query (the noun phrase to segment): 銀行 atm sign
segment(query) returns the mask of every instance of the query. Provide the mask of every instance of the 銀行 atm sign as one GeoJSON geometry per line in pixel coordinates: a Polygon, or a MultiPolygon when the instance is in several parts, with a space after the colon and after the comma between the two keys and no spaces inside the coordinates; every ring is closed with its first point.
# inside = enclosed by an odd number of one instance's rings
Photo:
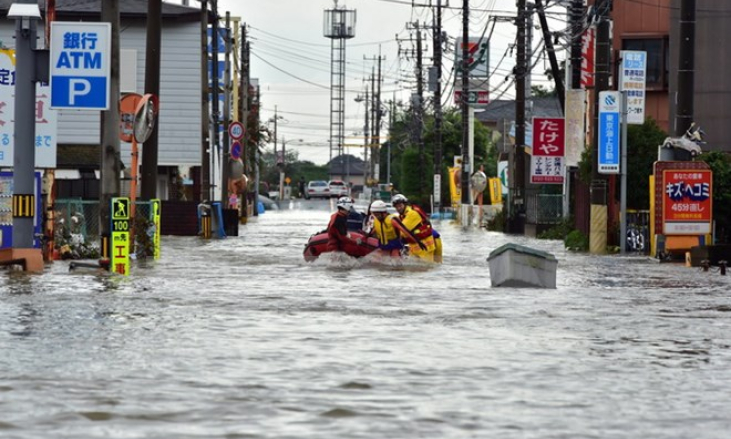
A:
{"type": "Polygon", "coordinates": [[[107,110],[109,106],[111,41],[111,23],[77,22],[51,22],[50,61],[51,108],[98,110],[107,110]]]}

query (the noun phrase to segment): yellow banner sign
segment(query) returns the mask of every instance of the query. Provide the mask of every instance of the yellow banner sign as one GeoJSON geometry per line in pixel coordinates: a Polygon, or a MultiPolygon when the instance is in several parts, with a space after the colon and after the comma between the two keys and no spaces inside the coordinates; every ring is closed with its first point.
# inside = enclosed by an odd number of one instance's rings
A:
{"type": "Polygon", "coordinates": [[[130,202],[129,198],[123,197],[112,198],[111,203],[112,214],[111,219],[112,242],[111,249],[111,270],[116,273],[127,276],[129,275],[130,265],[129,251],[131,239],[130,234],[130,202]]]}

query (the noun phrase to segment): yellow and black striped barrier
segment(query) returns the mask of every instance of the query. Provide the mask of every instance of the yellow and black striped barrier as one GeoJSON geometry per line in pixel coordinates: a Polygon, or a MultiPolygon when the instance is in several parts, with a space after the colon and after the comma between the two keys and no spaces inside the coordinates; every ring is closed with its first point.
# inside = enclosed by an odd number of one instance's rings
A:
{"type": "Polygon", "coordinates": [[[35,218],[35,195],[31,194],[13,194],[12,201],[12,213],[13,217],[22,218],[35,218]]]}

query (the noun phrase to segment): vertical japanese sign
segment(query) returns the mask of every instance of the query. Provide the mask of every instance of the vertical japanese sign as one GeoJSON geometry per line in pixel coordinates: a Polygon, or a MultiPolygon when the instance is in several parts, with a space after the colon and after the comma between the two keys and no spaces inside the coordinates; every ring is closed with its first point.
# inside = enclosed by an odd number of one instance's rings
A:
{"type": "MultiPolygon", "coordinates": [[[[15,62],[15,51],[11,49],[1,49],[0,54],[0,167],[14,167],[14,137],[15,123],[14,119],[15,105],[15,81],[16,77],[15,62]]],[[[35,155],[35,168],[56,168],[57,148],[57,112],[50,109],[50,88],[48,84],[36,83],[36,97],[35,114],[36,118],[35,155]]]]}
{"type": "Polygon", "coordinates": [[[112,256],[111,265],[111,270],[116,273],[124,275],[129,275],[130,263],[129,252],[131,240],[130,233],[130,199],[125,197],[116,197],[111,199],[111,207],[112,211],[111,222],[112,239],[111,252],[112,256]]]}
{"type": "Polygon", "coordinates": [[[620,169],[619,163],[620,157],[619,142],[620,144],[620,96],[619,92],[613,91],[604,91],[599,93],[599,116],[598,139],[598,172],[606,174],[618,174],[620,169]]]}
{"type": "Polygon", "coordinates": [[[664,188],[662,217],[663,231],[665,235],[702,235],[711,233],[712,215],[712,171],[708,170],[686,169],[688,170],[663,170],[663,177],[664,188]]]}
{"type": "Polygon", "coordinates": [[[565,172],[564,160],[565,144],[565,123],[563,118],[534,118],[533,123],[533,144],[531,160],[531,183],[536,184],[563,184],[565,172]]]}
{"type": "Polygon", "coordinates": [[[154,259],[159,259],[161,252],[160,244],[161,222],[161,203],[160,199],[151,199],[151,206],[152,212],[151,212],[153,227],[153,255],[154,259]]]}
{"type": "Polygon", "coordinates": [[[621,60],[621,66],[619,70],[619,90],[626,92],[627,104],[627,123],[632,124],[643,124],[645,120],[646,77],[647,59],[647,53],[644,51],[628,51],[624,50],[620,52],[621,60]]]}
{"type": "Polygon", "coordinates": [[[594,84],[595,54],[595,27],[590,27],[584,31],[581,38],[582,46],[581,75],[581,88],[592,88],[594,84]]]}

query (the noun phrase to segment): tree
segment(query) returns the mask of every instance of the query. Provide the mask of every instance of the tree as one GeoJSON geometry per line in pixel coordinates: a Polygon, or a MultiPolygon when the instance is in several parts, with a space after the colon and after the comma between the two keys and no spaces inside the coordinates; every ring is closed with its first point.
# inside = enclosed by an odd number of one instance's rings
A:
{"type": "MultiPolygon", "coordinates": [[[[411,198],[423,198],[422,204],[427,205],[430,195],[433,191],[434,151],[435,142],[434,115],[430,110],[425,116],[425,126],[423,135],[425,144],[426,180],[426,188],[419,188],[417,182],[415,187],[413,181],[418,181],[418,150],[411,140],[410,131],[412,114],[403,111],[395,115],[395,122],[390,133],[392,144],[392,174],[396,188],[411,198]]],[[[442,185],[441,192],[442,196],[441,205],[450,205],[449,182],[447,168],[452,166],[454,156],[462,156],[461,146],[462,142],[462,121],[460,109],[452,107],[447,109],[443,113],[442,126],[442,185]]],[[[487,176],[495,176],[497,167],[496,161],[497,151],[490,149],[491,132],[488,128],[478,122],[474,124],[475,159],[475,168],[479,169],[480,164],[485,166],[487,176]]],[[[381,165],[385,166],[385,161],[381,160],[381,165]]]]}
{"type": "MultiPolygon", "coordinates": [[[[643,125],[629,125],[627,135],[628,146],[627,157],[627,186],[632,189],[627,191],[627,209],[645,210],[649,209],[650,195],[649,180],[648,176],[652,174],[654,162],[657,161],[658,148],[663,142],[667,135],[657,124],[654,119],[647,117],[643,125]]],[[[618,186],[617,194],[620,194],[618,186]]]]}
{"type": "MultiPolygon", "coordinates": [[[[648,117],[642,125],[629,125],[627,136],[628,145],[627,164],[627,186],[632,189],[627,191],[627,209],[645,210],[649,209],[649,181],[648,176],[653,173],[653,165],[657,158],[657,150],[667,136],[652,118],[648,117]]],[[[595,165],[591,163],[591,148],[586,148],[582,153],[581,160],[579,164],[579,176],[582,182],[589,184],[592,179],[592,170],[595,165]]],[[[620,179],[617,179],[616,195],[620,196],[620,179]]]]}

